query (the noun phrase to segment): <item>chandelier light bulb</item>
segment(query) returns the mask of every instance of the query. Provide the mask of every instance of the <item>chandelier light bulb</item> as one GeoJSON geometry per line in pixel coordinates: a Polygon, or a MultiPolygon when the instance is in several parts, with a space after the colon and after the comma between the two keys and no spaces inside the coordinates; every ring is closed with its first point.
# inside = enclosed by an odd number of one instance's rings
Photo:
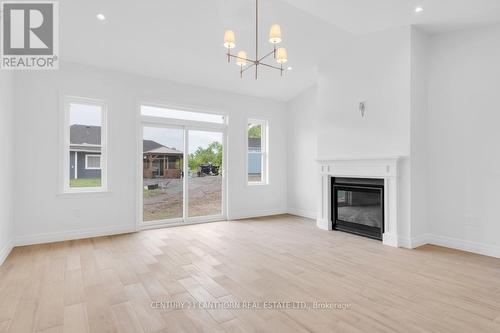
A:
{"type": "Polygon", "coordinates": [[[224,47],[228,48],[226,49],[231,49],[235,47],[235,35],[233,31],[231,30],[226,30],[224,36],[224,47]]]}
{"type": "Polygon", "coordinates": [[[279,64],[283,64],[287,62],[287,52],[285,48],[278,48],[276,51],[276,59],[279,64]]]}
{"type": "Polygon", "coordinates": [[[269,38],[269,42],[273,44],[277,44],[281,42],[282,40],[281,28],[280,25],[276,24],[273,24],[270,29],[269,38]]]}
{"type": "Polygon", "coordinates": [[[247,55],[245,51],[240,51],[237,53],[236,64],[239,66],[246,66],[247,63],[246,58],[247,60],[247,55]]]}

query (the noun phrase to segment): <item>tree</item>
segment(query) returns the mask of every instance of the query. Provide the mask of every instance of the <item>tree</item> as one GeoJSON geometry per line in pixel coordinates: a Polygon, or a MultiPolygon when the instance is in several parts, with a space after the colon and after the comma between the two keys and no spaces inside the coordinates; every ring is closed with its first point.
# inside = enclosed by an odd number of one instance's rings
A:
{"type": "Polygon", "coordinates": [[[213,142],[206,148],[198,147],[195,153],[189,154],[188,167],[193,171],[197,171],[198,167],[203,164],[211,164],[215,166],[222,167],[222,160],[223,148],[221,143],[217,142],[213,142]]]}
{"type": "Polygon", "coordinates": [[[260,125],[250,124],[249,126],[248,133],[248,137],[251,138],[260,138],[262,137],[261,130],[262,126],[260,125]]]}

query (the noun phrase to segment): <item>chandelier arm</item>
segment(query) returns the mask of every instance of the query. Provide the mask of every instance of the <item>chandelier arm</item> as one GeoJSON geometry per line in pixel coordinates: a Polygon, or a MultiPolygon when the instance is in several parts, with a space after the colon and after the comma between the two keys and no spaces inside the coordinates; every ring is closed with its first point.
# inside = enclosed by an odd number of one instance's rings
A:
{"type": "Polygon", "coordinates": [[[254,64],[256,63],[256,61],[249,58],[246,58],[240,57],[236,55],[230,54],[232,55],[228,55],[233,58],[245,60],[254,64]]]}
{"type": "Polygon", "coordinates": [[[249,69],[251,69],[254,65],[255,67],[255,63],[252,63],[250,66],[246,67],[242,70],[242,74],[243,73],[249,69]]]}
{"type": "Polygon", "coordinates": [[[282,71],[283,71],[283,69],[279,67],[271,65],[264,63],[259,63],[259,65],[261,65],[271,68],[276,69],[282,71]]]}
{"type": "Polygon", "coordinates": [[[273,55],[275,52],[275,50],[272,51],[262,57],[258,60],[259,62],[263,60],[271,55],[273,55]]]}

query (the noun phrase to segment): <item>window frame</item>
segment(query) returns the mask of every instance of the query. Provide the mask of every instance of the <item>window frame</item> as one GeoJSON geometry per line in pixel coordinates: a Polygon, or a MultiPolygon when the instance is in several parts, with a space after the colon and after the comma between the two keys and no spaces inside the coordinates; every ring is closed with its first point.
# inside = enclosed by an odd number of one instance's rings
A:
{"type": "Polygon", "coordinates": [[[152,103],[139,103],[139,117],[142,119],[160,119],[167,120],[168,122],[177,124],[178,123],[182,124],[187,123],[195,123],[201,125],[213,127],[219,127],[227,125],[227,115],[223,113],[206,110],[202,110],[198,109],[175,106],[165,106],[164,104],[152,103]],[[209,121],[203,120],[184,118],[180,117],[176,117],[173,115],[167,112],[172,111],[176,113],[185,113],[192,114],[207,115],[221,117],[222,122],[209,121]],[[161,116],[157,115],[143,114],[143,108],[148,108],[163,109],[168,113],[161,116]]]}
{"type": "Polygon", "coordinates": [[[102,162],[101,155],[97,154],[86,154],[85,157],[85,169],[88,170],[102,170],[102,162]],[[88,164],[88,158],[90,157],[99,157],[99,167],[89,167],[88,164]]]}
{"type": "MultiPolygon", "coordinates": [[[[108,176],[107,172],[108,158],[107,136],[108,126],[108,106],[107,101],[100,99],[72,96],[67,95],[63,97],[62,106],[62,123],[61,127],[62,135],[62,164],[63,172],[60,173],[63,175],[61,194],[98,193],[108,192],[108,176]],[[100,107],[101,111],[101,169],[101,186],[97,187],[70,187],[70,180],[70,110],[71,104],[80,104],[100,107]]],[[[85,160],[85,167],[87,167],[87,157],[85,160]]]]}
{"type": "MultiPolygon", "coordinates": [[[[144,100],[138,99],[136,103],[136,117],[137,121],[136,132],[136,151],[137,157],[136,161],[137,197],[136,229],[143,230],[165,226],[187,225],[199,223],[214,222],[228,219],[228,182],[227,171],[229,167],[228,141],[229,129],[228,125],[231,120],[227,110],[217,110],[209,108],[201,108],[191,105],[173,104],[166,100],[144,100]],[[223,179],[222,198],[222,215],[198,217],[189,217],[186,213],[184,218],[179,219],[144,222],[143,217],[143,138],[143,127],[177,128],[181,128],[185,130],[185,145],[189,146],[188,130],[212,131],[223,133],[223,164],[222,175],[223,179]],[[206,122],[193,120],[185,120],[173,118],[149,116],[142,115],[141,110],[142,106],[150,106],[181,111],[187,111],[201,113],[208,113],[224,116],[224,124],[206,122]]],[[[188,174],[188,163],[184,163],[184,173],[188,174]]],[[[183,188],[184,195],[187,196],[187,181],[183,188]]],[[[184,202],[187,208],[188,201],[184,198],[184,202]]],[[[188,161],[186,153],[183,160],[188,161]]]]}
{"type": "Polygon", "coordinates": [[[245,138],[246,151],[245,154],[246,163],[245,167],[246,173],[245,171],[246,186],[258,186],[269,185],[269,121],[262,119],[249,118],[246,123],[245,138]],[[249,147],[248,140],[249,142],[248,132],[249,130],[248,125],[250,124],[254,124],[262,126],[261,135],[261,164],[262,168],[261,175],[261,181],[249,181],[249,147]]]}

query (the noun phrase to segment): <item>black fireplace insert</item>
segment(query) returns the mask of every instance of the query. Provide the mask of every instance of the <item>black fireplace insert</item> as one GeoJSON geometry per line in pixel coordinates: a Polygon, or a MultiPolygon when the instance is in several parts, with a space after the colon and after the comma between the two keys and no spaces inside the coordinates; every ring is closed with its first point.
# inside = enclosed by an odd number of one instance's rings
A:
{"type": "Polygon", "coordinates": [[[382,240],[384,229],[384,179],[340,178],[337,177],[332,180],[332,215],[333,229],[351,233],[379,240],[382,240]]]}

